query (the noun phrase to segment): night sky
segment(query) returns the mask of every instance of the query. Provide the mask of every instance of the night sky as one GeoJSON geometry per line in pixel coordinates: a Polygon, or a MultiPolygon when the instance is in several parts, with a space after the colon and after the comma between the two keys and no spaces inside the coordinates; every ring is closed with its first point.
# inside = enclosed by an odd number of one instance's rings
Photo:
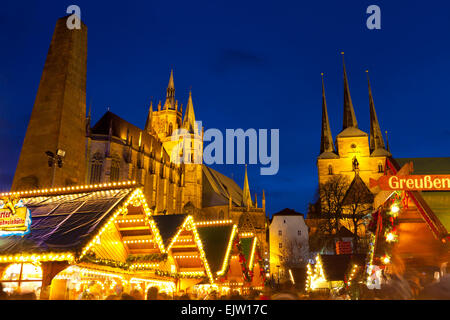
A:
{"type": "MultiPolygon", "coordinates": [[[[3,1],[0,13],[0,133],[1,137],[0,190],[9,190],[16,166],[56,20],[64,15],[68,5],[75,4],[81,7],[81,18],[88,27],[87,105],[92,102],[94,124],[110,106],[111,111],[140,127],[144,127],[151,96],[155,107],[159,99],[164,102],[170,69],[174,69],[176,97],[185,107],[191,85],[196,118],[202,121],[205,129],[250,128],[280,129],[280,170],[276,176],[259,176],[259,165],[248,165],[251,194],[257,193],[260,202],[262,189],[266,191],[268,213],[272,214],[286,207],[305,213],[308,202],[312,202],[317,185],[316,158],[319,154],[321,119],[321,72],[325,73],[325,82],[330,124],[334,139],[342,128],[343,98],[342,65],[340,52],[344,50],[351,92],[359,128],[369,132],[369,107],[365,69],[369,69],[375,104],[382,131],[389,130],[389,143],[394,157],[430,157],[449,156],[450,78],[450,3],[442,1],[210,1],[127,1],[123,2],[77,1],[29,1],[3,1]],[[371,3],[381,7],[381,30],[368,30],[366,26],[366,9],[371,3]]],[[[233,178],[243,186],[244,165],[214,165],[215,169],[233,178]]]]}

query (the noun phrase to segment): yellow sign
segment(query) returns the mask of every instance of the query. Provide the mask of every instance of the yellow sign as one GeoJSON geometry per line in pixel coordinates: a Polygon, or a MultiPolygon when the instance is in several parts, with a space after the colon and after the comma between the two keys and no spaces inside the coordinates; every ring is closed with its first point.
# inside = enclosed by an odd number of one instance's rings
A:
{"type": "Polygon", "coordinates": [[[0,236],[19,235],[24,235],[29,232],[29,228],[31,224],[31,215],[29,209],[24,206],[22,201],[15,199],[3,198],[0,202],[0,236]]]}

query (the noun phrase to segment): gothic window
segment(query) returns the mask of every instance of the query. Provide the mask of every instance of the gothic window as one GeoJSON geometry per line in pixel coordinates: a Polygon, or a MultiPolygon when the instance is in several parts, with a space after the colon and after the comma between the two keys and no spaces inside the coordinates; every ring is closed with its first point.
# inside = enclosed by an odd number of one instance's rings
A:
{"type": "Polygon", "coordinates": [[[298,230],[298,236],[301,236],[301,230],[298,230]]]}
{"type": "Polygon", "coordinates": [[[383,168],[383,164],[381,162],[379,163],[378,164],[378,173],[383,173],[384,172],[383,168]]]}
{"type": "Polygon", "coordinates": [[[120,179],[120,159],[117,158],[119,157],[113,157],[111,164],[110,175],[110,181],[119,181],[120,179]]]}
{"type": "Polygon", "coordinates": [[[278,233],[279,236],[282,236],[282,230],[279,230],[278,233]]]}
{"type": "Polygon", "coordinates": [[[173,131],[173,124],[171,123],[170,122],[169,127],[168,135],[171,136],[173,131]]]}
{"type": "Polygon", "coordinates": [[[328,166],[328,173],[329,175],[333,175],[333,167],[330,163],[328,166]]]}
{"type": "Polygon", "coordinates": [[[93,155],[91,162],[90,175],[90,183],[92,184],[99,183],[101,180],[101,176],[103,163],[103,159],[100,153],[98,152],[93,155]]]}
{"type": "Polygon", "coordinates": [[[224,212],[222,209],[219,213],[219,219],[224,219],[224,212]]]}

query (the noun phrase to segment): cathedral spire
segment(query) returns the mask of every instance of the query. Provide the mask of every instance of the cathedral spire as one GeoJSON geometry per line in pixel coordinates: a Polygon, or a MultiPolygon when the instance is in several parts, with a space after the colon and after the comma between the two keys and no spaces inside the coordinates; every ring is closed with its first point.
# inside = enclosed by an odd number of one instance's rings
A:
{"type": "Polygon", "coordinates": [[[196,133],[195,130],[195,117],[191,91],[190,91],[185,115],[183,121],[183,127],[190,132],[196,133]]]}
{"type": "Polygon", "coordinates": [[[344,109],[343,126],[343,130],[350,127],[358,128],[357,122],[352,102],[348,81],[344,57],[344,52],[342,52],[343,64],[344,89],[344,109]]]}
{"type": "Polygon", "coordinates": [[[166,94],[166,100],[164,105],[164,109],[174,109],[175,107],[175,90],[173,74],[173,70],[172,68],[166,94]]]}
{"type": "Polygon", "coordinates": [[[321,154],[325,152],[334,152],[335,150],[332,138],[329,121],[325,94],[324,82],[323,73],[321,73],[322,79],[322,120],[321,137],[320,154],[321,154]]]}
{"type": "Polygon", "coordinates": [[[373,151],[377,149],[385,149],[385,146],[382,134],[376,113],[372,94],[368,70],[366,70],[368,83],[369,100],[370,110],[370,150],[373,151]]]}
{"type": "Polygon", "coordinates": [[[152,124],[152,118],[153,108],[152,101],[151,101],[149,109],[148,115],[145,126],[145,130],[146,132],[150,132],[152,124]]]}
{"type": "Polygon", "coordinates": [[[243,206],[246,207],[251,207],[253,206],[251,196],[248,179],[247,170],[247,165],[245,165],[245,170],[244,185],[242,197],[243,201],[243,206]]]}

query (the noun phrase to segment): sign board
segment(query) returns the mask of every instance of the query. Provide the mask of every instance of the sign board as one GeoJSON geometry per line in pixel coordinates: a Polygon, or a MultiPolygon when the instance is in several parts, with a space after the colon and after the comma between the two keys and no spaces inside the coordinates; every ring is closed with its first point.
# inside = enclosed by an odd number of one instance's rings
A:
{"type": "Polygon", "coordinates": [[[389,190],[393,191],[397,190],[414,191],[450,191],[450,175],[387,175],[381,177],[377,180],[371,179],[369,181],[370,188],[378,186],[382,190],[389,190]]]}
{"type": "Polygon", "coordinates": [[[31,225],[31,214],[29,209],[23,205],[22,200],[12,199],[8,198],[4,198],[0,200],[0,236],[5,236],[18,235],[22,236],[28,233],[31,225]]]}

